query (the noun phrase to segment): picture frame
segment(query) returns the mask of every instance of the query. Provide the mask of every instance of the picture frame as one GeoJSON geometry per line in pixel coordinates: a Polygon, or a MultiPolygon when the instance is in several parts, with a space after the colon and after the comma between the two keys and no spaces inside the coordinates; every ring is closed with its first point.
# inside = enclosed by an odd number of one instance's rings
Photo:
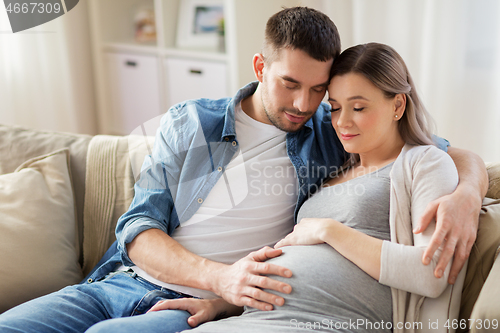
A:
{"type": "Polygon", "coordinates": [[[179,10],[176,41],[176,47],[181,48],[217,49],[219,45],[219,36],[224,34],[223,28],[224,12],[224,0],[181,0],[179,10]]]}

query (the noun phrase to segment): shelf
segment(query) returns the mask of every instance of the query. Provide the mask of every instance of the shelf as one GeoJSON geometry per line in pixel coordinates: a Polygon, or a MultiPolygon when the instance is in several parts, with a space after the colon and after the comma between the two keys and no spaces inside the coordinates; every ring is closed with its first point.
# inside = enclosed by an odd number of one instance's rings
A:
{"type": "MultiPolygon", "coordinates": [[[[105,43],[117,43],[128,42],[129,40],[134,38],[135,32],[134,20],[138,12],[142,10],[155,11],[154,0],[99,0],[95,2],[95,19],[100,40],[105,43]]],[[[152,43],[156,45],[156,41],[152,43]]]]}
{"type": "Polygon", "coordinates": [[[169,56],[181,58],[187,58],[200,60],[221,61],[227,61],[228,57],[226,53],[222,53],[215,50],[208,50],[202,49],[198,50],[194,49],[167,48],[159,51],[164,56],[169,56]]]}
{"type": "Polygon", "coordinates": [[[131,42],[119,43],[120,42],[110,43],[103,43],[102,50],[108,52],[129,52],[141,54],[158,55],[165,57],[185,58],[199,60],[204,60],[221,62],[225,62],[229,59],[227,53],[222,53],[215,50],[197,49],[160,48],[153,43],[148,44],[144,43],[136,43],[132,41],[131,42]]]}
{"type": "Polygon", "coordinates": [[[103,51],[122,52],[130,52],[143,54],[156,55],[158,54],[159,50],[155,43],[137,43],[132,41],[127,43],[121,43],[117,42],[113,43],[103,43],[102,48],[103,51]]]}

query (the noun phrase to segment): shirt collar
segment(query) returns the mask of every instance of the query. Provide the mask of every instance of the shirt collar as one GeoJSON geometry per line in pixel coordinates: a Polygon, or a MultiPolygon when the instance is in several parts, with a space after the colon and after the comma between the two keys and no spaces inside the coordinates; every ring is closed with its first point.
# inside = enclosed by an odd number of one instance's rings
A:
{"type": "MultiPolygon", "coordinates": [[[[235,106],[239,103],[245,98],[253,94],[256,90],[259,82],[258,81],[254,81],[241,88],[237,93],[231,100],[227,107],[227,108],[224,126],[222,133],[221,142],[227,139],[232,140],[236,137],[235,128],[235,106]]],[[[308,133],[313,130],[313,116],[303,125],[305,126],[296,133],[303,132],[308,133]]]]}

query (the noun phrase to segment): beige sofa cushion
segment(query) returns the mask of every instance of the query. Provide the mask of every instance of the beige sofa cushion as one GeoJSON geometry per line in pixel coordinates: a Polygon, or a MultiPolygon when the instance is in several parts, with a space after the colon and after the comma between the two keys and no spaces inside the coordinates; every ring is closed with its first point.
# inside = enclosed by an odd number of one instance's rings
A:
{"type": "MultiPolygon", "coordinates": [[[[85,186],[85,175],[87,151],[88,145],[92,137],[88,135],[84,135],[28,129],[15,126],[9,126],[0,124],[0,175],[13,172],[23,163],[29,159],[46,154],[64,148],[69,148],[70,160],[70,168],[76,203],[79,239],[80,248],[83,241],[83,213],[85,186]]],[[[80,256],[80,262],[83,263],[83,256],[80,256]]]]}
{"type": "MultiPolygon", "coordinates": [[[[462,294],[460,317],[463,321],[469,319],[474,306],[489,274],[498,253],[498,249],[500,242],[500,163],[489,163],[487,166],[489,181],[489,188],[485,199],[484,200],[479,222],[479,227],[476,241],[473,247],[470,255],[466,277],[462,294]]],[[[488,304],[488,295],[491,291],[486,290],[482,297],[484,304],[480,305],[475,311],[475,318],[488,318],[486,314],[484,317],[480,309],[490,309],[492,304],[488,304]]],[[[468,329],[459,329],[458,332],[468,332],[468,329]]],[[[499,294],[495,294],[495,303],[498,296],[499,294]]]]}
{"type": "Polygon", "coordinates": [[[76,251],[77,245],[75,229],[75,208],[73,192],[69,170],[69,151],[65,149],[27,161],[14,172],[0,176],[0,305],[0,313],[23,302],[59,289],[67,285],[77,283],[83,278],[76,251]]]}
{"type": "Polygon", "coordinates": [[[471,315],[470,328],[470,333],[483,333],[498,332],[500,327],[500,303],[498,299],[500,294],[500,255],[496,260],[492,268],[474,307],[471,315]]]}
{"type": "Polygon", "coordinates": [[[495,199],[485,198],[480,216],[477,238],[470,255],[468,267],[462,295],[460,318],[465,319],[469,319],[473,307],[493,265],[496,255],[497,250],[500,245],[500,199],[495,199]]]}
{"type": "Polygon", "coordinates": [[[489,181],[489,186],[488,191],[486,195],[486,197],[497,199],[500,199],[500,163],[488,163],[486,164],[488,173],[489,181]]]}
{"type": "Polygon", "coordinates": [[[100,259],[108,248],[115,240],[115,229],[117,221],[121,215],[127,211],[134,195],[134,183],[139,176],[141,167],[146,155],[151,153],[155,137],[138,135],[120,136],[114,136],[98,135],[91,139],[88,150],[86,186],[84,213],[84,237],[83,248],[84,258],[83,271],[86,276],[100,259]]]}

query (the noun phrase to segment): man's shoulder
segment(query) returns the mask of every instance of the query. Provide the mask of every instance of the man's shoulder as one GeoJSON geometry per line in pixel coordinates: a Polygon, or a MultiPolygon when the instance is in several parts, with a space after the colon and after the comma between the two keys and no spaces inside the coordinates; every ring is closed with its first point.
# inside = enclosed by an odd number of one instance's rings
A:
{"type": "Polygon", "coordinates": [[[197,123],[205,121],[209,118],[213,117],[218,118],[222,117],[226,114],[228,105],[232,99],[228,97],[227,98],[215,99],[202,98],[187,100],[174,105],[164,114],[162,121],[162,127],[169,127],[173,125],[177,128],[186,124],[194,122],[197,123]]]}
{"type": "Polygon", "coordinates": [[[330,135],[334,132],[333,127],[331,123],[331,115],[330,108],[329,104],[322,102],[317,109],[313,116],[308,121],[305,125],[303,130],[306,134],[312,131],[317,135],[330,135]]]}
{"type": "Polygon", "coordinates": [[[205,112],[224,113],[226,112],[228,104],[230,103],[231,99],[230,97],[225,97],[220,99],[212,99],[204,98],[192,99],[181,102],[171,107],[168,111],[180,115],[187,114],[191,111],[205,112]]]}
{"type": "Polygon", "coordinates": [[[330,105],[324,102],[321,102],[315,113],[311,119],[313,123],[315,126],[320,125],[325,125],[325,124],[331,127],[331,109],[330,105]]]}

